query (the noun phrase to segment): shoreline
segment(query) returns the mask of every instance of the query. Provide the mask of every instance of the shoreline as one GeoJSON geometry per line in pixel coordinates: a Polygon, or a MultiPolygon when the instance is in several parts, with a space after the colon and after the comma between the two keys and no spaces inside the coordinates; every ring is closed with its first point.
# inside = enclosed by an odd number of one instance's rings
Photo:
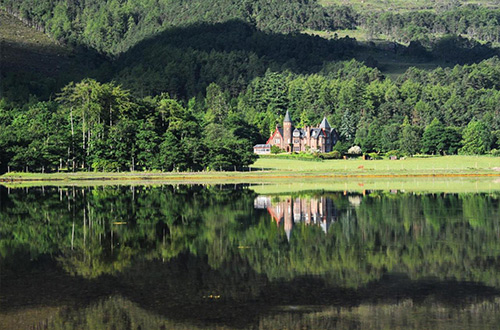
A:
{"type": "Polygon", "coordinates": [[[25,173],[5,174],[0,177],[0,184],[32,182],[76,182],[74,183],[89,181],[125,181],[174,182],[187,181],[191,182],[220,181],[236,180],[240,182],[263,182],[287,179],[295,179],[299,180],[310,179],[388,179],[393,178],[397,179],[414,178],[471,178],[500,177],[500,172],[486,173],[482,172],[468,173],[441,173],[437,172],[433,173],[382,173],[378,174],[362,173],[354,173],[350,174],[342,173],[335,174],[306,172],[290,172],[284,173],[277,171],[270,171],[268,172],[261,172],[260,175],[250,175],[249,172],[218,172],[211,174],[201,173],[110,173],[95,172],[87,173],[83,172],[77,173],[25,173]]]}
{"type": "Polygon", "coordinates": [[[328,160],[320,162],[312,162],[300,160],[265,158],[260,158],[246,171],[164,172],[155,171],[113,172],[70,172],[36,173],[12,172],[0,175],[0,184],[45,183],[53,183],[110,182],[120,182],[183,183],[263,183],[277,181],[289,183],[312,180],[330,180],[391,179],[460,178],[500,177],[500,158],[484,156],[440,156],[425,158],[410,158],[403,160],[379,160],[369,161],[357,159],[349,160],[328,160]]]}

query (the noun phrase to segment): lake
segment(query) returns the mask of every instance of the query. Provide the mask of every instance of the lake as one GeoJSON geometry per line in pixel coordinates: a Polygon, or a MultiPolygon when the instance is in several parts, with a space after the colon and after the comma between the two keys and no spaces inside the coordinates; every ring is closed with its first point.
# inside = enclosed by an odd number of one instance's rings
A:
{"type": "Polygon", "coordinates": [[[500,322],[500,190],[490,188],[486,192],[432,193],[397,190],[329,190],[267,189],[261,185],[236,184],[226,185],[190,185],[57,187],[53,186],[10,189],[0,186],[0,329],[386,329],[497,329],[500,322]]]}

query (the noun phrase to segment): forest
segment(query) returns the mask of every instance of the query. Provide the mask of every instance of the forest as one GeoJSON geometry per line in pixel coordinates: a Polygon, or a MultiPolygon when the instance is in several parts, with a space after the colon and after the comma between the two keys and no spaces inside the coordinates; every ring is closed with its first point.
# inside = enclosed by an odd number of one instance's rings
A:
{"type": "MultiPolygon", "coordinates": [[[[245,168],[256,159],[251,150],[254,144],[263,143],[289,109],[296,126],[316,125],[325,115],[341,138],[335,149],[340,155],[356,144],[363,152],[381,156],[389,152],[410,156],[418,155],[487,154],[498,156],[500,147],[500,63],[498,9],[486,6],[454,5],[438,10],[403,12],[356,12],[351,6],[324,6],[316,1],[297,0],[283,1],[166,1],[111,0],[107,1],[20,1],[0,0],[0,8],[47,35],[68,50],[60,65],[75,68],[60,75],[7,64],[2,71],[0,107],[0,171],[29,171],[44,172],[86,170],[105,171],[153,170],[166,171],[234,170],[245,168]],[[383,36],[393,43],[360,42],[347,36],[327,38],[301,33],[305,30],[321,31],[352,30],[366,28],[374,37],[383,36]],[[446,64],[432,69],[412,67],[396,76],[384,74],[384,65],[377,60],[391,55],[399,61],[433,62],[446,64]]],[[[55,55],[47,62],[56,63],[61,56],[55,55]]],[[[18,46],[8,43],[6,49],[18,46]]]]}

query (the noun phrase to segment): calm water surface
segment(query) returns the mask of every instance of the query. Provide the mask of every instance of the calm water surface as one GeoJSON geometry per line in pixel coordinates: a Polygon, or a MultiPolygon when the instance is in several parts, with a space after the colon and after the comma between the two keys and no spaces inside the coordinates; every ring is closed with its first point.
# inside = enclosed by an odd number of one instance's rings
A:
{"type": "Polygon", "coordinates": [[[481,194],[407,193],[399,191],[366,191],[362,193],[315,191],[274,195],[257,195],[250,186],[165,186],[152,187],[51,187],[8,190],[0,186],[0,329],[457,329],[498,329],[500,325],[500,191],[481,194]]]}

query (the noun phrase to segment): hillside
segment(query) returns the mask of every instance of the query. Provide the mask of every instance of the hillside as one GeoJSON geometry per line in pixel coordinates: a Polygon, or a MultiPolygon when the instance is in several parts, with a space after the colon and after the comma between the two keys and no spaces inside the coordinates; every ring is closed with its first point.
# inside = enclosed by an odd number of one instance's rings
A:
{"type": "Polygon", "coordinates": [[[0,87],[1,97],[14,101],[24,101],[31,95],[36,95],[42,98],[48,98],[55,90],[59,89],[70,81],[81,79],[87,75],[93,75],[90,71],[100,66],[104,58],[91,51],[81,47],[74,49],[56,42],[43,33],[34,28],[28,27],[15,17],[5,12],[0,10],[0,87]]]}
{"type": "Polygon", "coordinates": [[[243,0],[239,1],[227,0],[208,1],[204,0],[185,1],[181,0],[118,0],[71,2],[61,0],[51,1],[45,0],[34,2],[30,0],[0,0],[0,7],[19,16],[26,23],[41,27],[55,39],[74,44],[84,44],[106,54],[113,56],[122,53],[142,40],[173,27],[183,27],[199,23],[221,23],[237,19],[248,23],[263,31],[283,33],[297,32],[305,28],[320,30],[326,29],[333,30],[340,28],[354,28],[355,14],[347,7],[331,6],[323,7],[315,1],[291,0],[286,1],[278,0],[243,0]]]}
{"type": "Polygon", "coordinates": [[[0,5],[8,12],[2,20],[2,98],[0,104],[0,171],[56,171],[67,170],[126,171],[134,169],[168,171],[233,170],[248,166],[256,160],[251,147],[266,140],[288,110],[297,126],[317,125],[324,116],[338,132],[339,140],[331,157],[339,157],[355,145],[375,158],[385,153],[403,155],[499,154],[500,144],[500,59],[500,10],[471,4],[409,12],[401,11],[359,12],[347,6],[323,6],[317,1],[296,0],[220,1],[183,0],[36,1],[0,0],[0,5]],[[351,31],[357,33],[362,30],[372,36],[363,42],[346,36],[351,31]]]}

